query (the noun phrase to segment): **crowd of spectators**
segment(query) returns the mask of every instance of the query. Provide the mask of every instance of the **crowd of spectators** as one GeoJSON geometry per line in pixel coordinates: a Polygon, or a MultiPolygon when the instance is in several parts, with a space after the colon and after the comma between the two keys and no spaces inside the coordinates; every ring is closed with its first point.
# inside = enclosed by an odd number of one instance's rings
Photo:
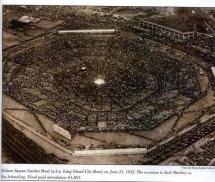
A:
{"type": "MultiPolygon", "coordinates": [[[[69,130],[87,131],[102,130],[137,130],[154,128],[180,110],[181,106],[177,106],[178,98],[181,95],[187,96],[189,101],[196,99],[200,94],[199,84],[196,78],[194,66],[190,63],[186,63],[175,60],[164,53],[157,51],[153,51],[140,39],[136,39],[129,37],[122,36],[118,33],[109,35],[59,35],[53,35],[41,43],[41,45],[34,48],[21,54],[17,54],[14,58],[7,61],[5,66],[12,63],[17,68],[13,70],[13,79],[5,84],[8,93],[21,102],[52,118],[69,130]],[[168,102],[166,98],[161,97],[162,93],[167,93],[175,90],[179,93],[175,98],[168,102]],[[101,86],[96,85],[93,81],[97,78],[104,78],[105,84],[101,86]],[[29,88],[39,88],[40,94],[28,93],[29,88]],[[35,102],[42,100],[46,103],[42,106],[35,106],[35,102]],[[155,98],[162,104],[152,103],[155,98]],[[103,128],[99,127],[101,122],[105,123],[103,128]]],[[[11,69],[5,69],[5,74],[11,69]]]]}
{"type": "MultiPolygon", "coordinates": [[[[185,133],[184,134],[175,136],[172,140],[162,145],[160,145],[156,147],[152,150],[147,153],[144,157],[142,164],[149,164],[153,165],[158,164],[170,157],[175,153],[189,146],[198,140],[215,130],[215,125],[214,118],[213,118],[208,121],[204,123],[200,123],[190,131],[185,133]]],[[[204,165],[208,164],[208,161],[212,159],[212,157],[211,151],[213,154],[214,142],[212,140],[213,144],[206,144],[205,146],[205,150],[200,153],[200,155],[194,154],[189,152],[187,157],[188,157],[196,163],[196,165],[204,165]]]]}

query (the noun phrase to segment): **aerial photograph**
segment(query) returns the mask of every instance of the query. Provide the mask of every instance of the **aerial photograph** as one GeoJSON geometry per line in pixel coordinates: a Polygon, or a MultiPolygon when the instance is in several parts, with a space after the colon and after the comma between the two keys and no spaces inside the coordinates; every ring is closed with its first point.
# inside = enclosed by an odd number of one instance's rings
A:
{"type": "Polygon", "coordinates": [[[2,15],[2,76],[2,163],[44,164],[106,164],[129,165],[166,165],[215,166],[215,13],[215,8],[154,7],[102,6],[62,6],[4,5],[2,15]]]}

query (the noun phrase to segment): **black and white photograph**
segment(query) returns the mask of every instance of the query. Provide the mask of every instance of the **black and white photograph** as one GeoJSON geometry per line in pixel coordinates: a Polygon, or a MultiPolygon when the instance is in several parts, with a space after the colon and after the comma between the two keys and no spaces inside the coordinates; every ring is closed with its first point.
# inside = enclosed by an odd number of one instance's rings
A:
{"type": "Polygon", "coordinates": [[[101,6],[38,5],[3,5],[2,10],[2,137],[2,163],[9,164],[57,164],[136,165],[199,166],[215,166],[215,100],[214,96],[215,84],[215,8],[185,7],[101,6]]]}

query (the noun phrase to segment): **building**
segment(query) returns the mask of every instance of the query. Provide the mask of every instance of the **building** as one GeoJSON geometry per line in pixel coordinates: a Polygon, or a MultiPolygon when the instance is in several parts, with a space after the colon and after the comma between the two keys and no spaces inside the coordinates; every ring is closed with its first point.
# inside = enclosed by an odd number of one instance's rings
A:
{"type": "Polygon", "coordinates": [[[142,19],[138,19],[135,24],[135,28],[139,30],[148,31],[152,31],[160,35],[164,35],[174,39],[181,40],[186,40],[193,39],[195,36],[195,31],[189,31],[185,32],[172,28],[168,27],[152,22],[142,19]]]}

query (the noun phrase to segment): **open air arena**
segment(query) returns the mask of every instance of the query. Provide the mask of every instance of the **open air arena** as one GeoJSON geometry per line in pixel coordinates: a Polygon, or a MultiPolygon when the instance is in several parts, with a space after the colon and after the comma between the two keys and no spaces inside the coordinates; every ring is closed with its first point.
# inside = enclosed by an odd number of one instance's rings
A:
{"type": "Polygon", "coordinates": [[[80,7],[58,6],[4,6],[3,11],[3,158],[5,163],[60,163],[83,164],[148,164],[181,165],[215,165],[215,102],[214,98],[215,54],[215,9],[193,8],[155,8],[133,7],[80,7]]]}

